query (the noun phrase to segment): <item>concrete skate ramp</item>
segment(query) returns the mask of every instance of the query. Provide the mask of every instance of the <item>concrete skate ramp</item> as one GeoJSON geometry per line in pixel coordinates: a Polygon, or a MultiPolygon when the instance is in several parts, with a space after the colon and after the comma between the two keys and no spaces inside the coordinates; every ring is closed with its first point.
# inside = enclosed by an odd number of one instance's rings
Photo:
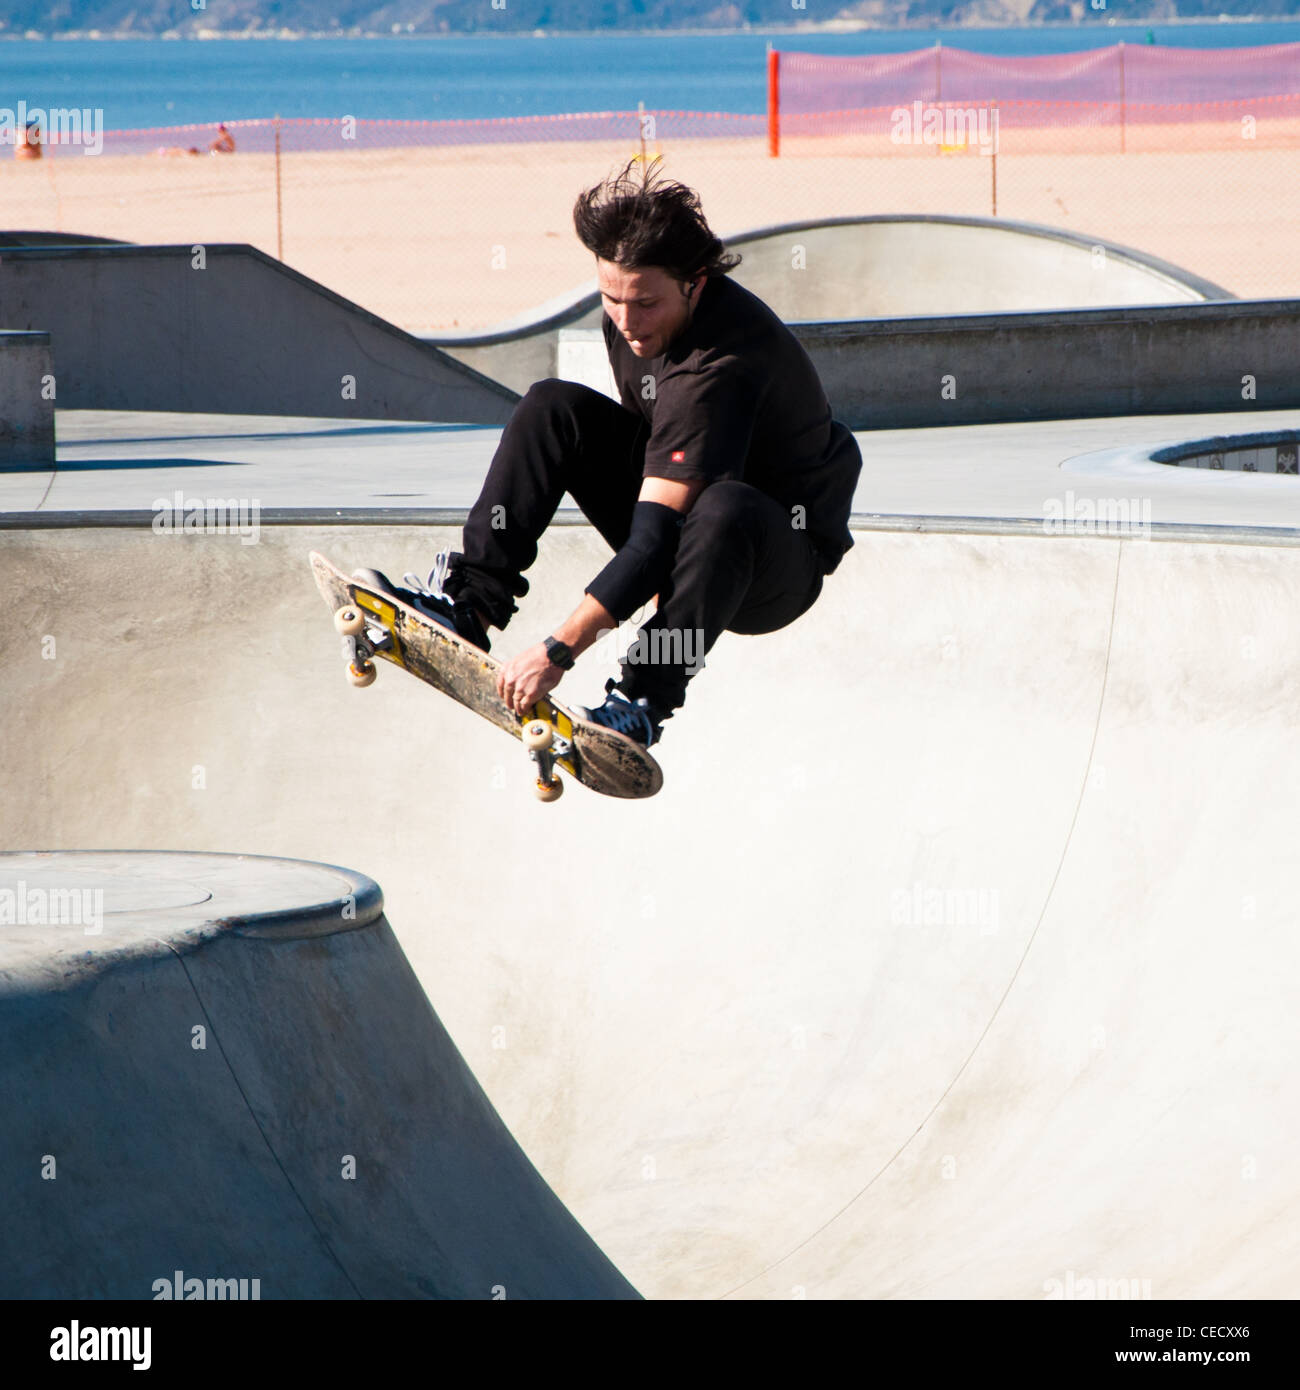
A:
{"type": "Polygon", "coordinates": [[[60,408],[221,413],[236,409],[247,414],[505,424],[518,400],[513,392],[249,245],[24,245],[5,251],[0,288],[0,328],[34,328],[52,335],[60,408]]]}
{"type": "MultiPolygon", "coordinates": [[[[961,315],[1230,300],[1232,293],[1184,269],[1131,248],[1047,226],[998,219],[908,215],[882,215],[797,222],[727,237],[726,244],[744,257],[732,277],[759,296],[786,322],[860,321],[902,317],[961,315]]],[[[479,334],[426,334],[424,340],[522,394],[534,380],[557,375],[559,331],[598,328],[603,314],[595,281],[479,334]]]]}
{"type": "MultiPolygon", "coordinates": [[[[343,862],[375,877],[418,976],[482,1088],[557,1196],[634,1286],[647,1296],[1041,1298],[1103,1280],[1110,1296],[1297,1297],[1300,1255],[1287,1233],[1296,1198],[1291,1076],[1299,1042],[1300,942],[1293,920],[1300,547],[1212,540],[944,533],[910,530],[864,530],[815,609],[783,633],[721,642],[662,745],[666,789],[647,803],[612,804],[573,786],[555,807],[534,802],[524,753],[492,728],[387,667],[370,690],[351,690],[304,557],[315,546],[339,563],[417,569],[459,533],[450,527],[267,526],[254,546],[224,535],[158,536],[143,528],[9,531],[0,550],[0,576],[16,622],[0,677],[8,788],[0,809],[4,845],[229,850],[343,862]]],[[[604,559],[590,531],[576,526],[547,535],[523,612],[496,649],[507,656],[551,629],[604,559]]],[[[561,687],[573,699],[594,695],[606,670],[594,652],[561,687]]],[[[268,1022],[267,1045],[294,1046],[268,1022]]]]}
{"type": "Polygon", "coordinates": [[[548,1189],[503,1126],[433,1013],[385,919],[377,885],[345,870],[281,860],[186,854],[0,854],[0,1100],[6,1120],[0,1168],[10,1199],[0,1241],[0,1297],[153,1299],[160,1280],[172,1297],[245,1298],[621,1298],[635,1294],[548,1189]]]}

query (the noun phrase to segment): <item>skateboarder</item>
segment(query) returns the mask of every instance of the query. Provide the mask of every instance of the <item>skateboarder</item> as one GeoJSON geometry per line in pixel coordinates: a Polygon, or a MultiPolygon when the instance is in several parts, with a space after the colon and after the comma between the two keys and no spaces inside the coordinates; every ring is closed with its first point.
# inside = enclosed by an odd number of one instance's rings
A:
{"type": "Polygon", "coordinates": [[[397,588],[376,571],[358,571],[486,650],[488,625],[504,628],[529,586],[524,576],[566,490],[615,553],[591,580],[569,619],[503,667],[497,693],[520,715],[554,688],[579,654],[657,595],[658,605],[589,718],[651,745],[685,697],[687,684],[723,631],[757,635],[784,627],[808,609],[852,542],[847,523],[862,456],[850,431],[834,419],[813,365],[792,333],[762,301],[727,277],[741,257],[728,253],[708,227],[694,191],[633,164],[580,195],[573,210],[577,236],[594,256],[605,315],[602,326],[620,402],[582,385],[549,378],[531,386],[509,421],[463,532],[463,551],[440,553],[427,582],[409,573],[397,588]]]}

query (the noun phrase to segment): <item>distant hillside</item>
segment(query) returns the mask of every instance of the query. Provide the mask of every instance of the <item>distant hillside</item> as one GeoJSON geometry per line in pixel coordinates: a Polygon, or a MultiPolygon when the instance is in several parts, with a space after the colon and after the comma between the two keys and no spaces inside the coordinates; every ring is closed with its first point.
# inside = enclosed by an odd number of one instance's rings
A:
{"type": "Polygon", "coordinates": [[[0,36],[88,34],[127,36],[296,33],[381,34],[527,33],[535,30],[568,31],[674,28],[739,29],[749,26],[916,27],[1077,22],[1104,30],[1108,18],[1129,24],[1220,16],[1278,18],[1300,15],[1300,0],[1115,0],[1106,9],[1094,10],[1088,0],[808,0],[804,10],[792,10],[791,0],[503,0],[505,8],[493,10],[489,0],[298,0],[213,0],[197,11],[182,0],[6,0],[0,19],[0,36]]]}

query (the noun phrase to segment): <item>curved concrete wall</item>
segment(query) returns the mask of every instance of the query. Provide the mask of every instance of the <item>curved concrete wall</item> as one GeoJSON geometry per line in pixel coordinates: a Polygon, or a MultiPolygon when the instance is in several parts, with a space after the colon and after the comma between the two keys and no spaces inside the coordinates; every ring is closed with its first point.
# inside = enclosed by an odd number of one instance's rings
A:
{"type": "MultiPolygon", "coordinates": [[[[786,322],[857,321],[912,316],[1055,310],[1099,306],[1193,302],[1234,298],[1228,291],[1178,267],[1117,244],[1033,224],[974,218],[886,215],[794,223],[725,239],[743,258],[732,277],[766,302],[786,322]]],[[[481,334],[429,335],[425,340],[521,393],[534,381],[557,374],[557,341],[561,329],[598,328],[603,312],[593,285],[481,334]]]]}
{"type": "Polygon", "coordinates": [[[883,216],[802,224],[727,241],[744,256],[735,278],[766,301],[785,321],[849,319],[1043,310],[1233,298],[1229,293],[1191,273],[1103,239],[1091,239],[1049,227],[993,219],[883,216]]]}
{"type": "MultiPolygon", "coordinates": [[[[1296,1115],[1286,1106],[1297,1039],[1300,939],[1294,928],[1295,674],[1300,668],[1300,548],[1186,541],[856,531],[857,542],[809,615],[781,633],[720,643],[661,745],[666,788],[650,801],[617,805],[574,788],[553,808],[533,801],[527,757],[496,730],[393,670],[367,691],[351,690],[304,557],[314,546],[341,564],[422,569],[453,527],[265,527],[260,542],[124,530],[9,531],[0,550],[0,579],[18,623],[0,674],[7,795],[0,803],[0,843],[251,851],[353,863],[379,880],[417,972],[482,1086],[551,1186],[615,1264],[648,1296],[1043,1298],[1066,1278],[1144,1281],[1152,1298],[1297,1297],[1300,1254],[1279,1236],[1296,1204],[1296,1115]],[[595,846],[579,873],[556,873],[567,846],[595,846]]],[[[507,656],[550,629],[601,562],[601,545],[585,527],[548,534],[524,611],[496,648],[507,656]]],[[[596,694],[608,669],[590,652],[561,689],[573,699],[596,694]]]]}

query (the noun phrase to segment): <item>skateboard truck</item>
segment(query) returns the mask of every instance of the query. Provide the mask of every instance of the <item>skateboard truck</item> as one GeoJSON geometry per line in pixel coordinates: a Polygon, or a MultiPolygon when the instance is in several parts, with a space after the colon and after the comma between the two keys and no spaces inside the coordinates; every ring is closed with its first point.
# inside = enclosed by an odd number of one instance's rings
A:
{"type": "Polygon", "coordinates": [[[559,734],[551,720],[537,716],[534,709],[534,717],[530,718],[521,731],[521,740],[537,766],[538,774],[534,790],[539,799],[545,802],[556,800],[564,791],[563,783],[555,773],[556,764],[560,759],[572,756],[574,749],[573,741],[559,734]]]}
{"type": "Polygon", "coordinates": [[[337,610],[334,615],[334,626],[343,638],[343,653],[348,662],[347,678],[354,687],[363,688],[373,683],[378,673],[371,659],[377,654],[392,649],[394,645],[392,634],[384,630],[381,637],[374,629],[368,630],[363,611],[358,606],[348,605],[337,610]]]}

